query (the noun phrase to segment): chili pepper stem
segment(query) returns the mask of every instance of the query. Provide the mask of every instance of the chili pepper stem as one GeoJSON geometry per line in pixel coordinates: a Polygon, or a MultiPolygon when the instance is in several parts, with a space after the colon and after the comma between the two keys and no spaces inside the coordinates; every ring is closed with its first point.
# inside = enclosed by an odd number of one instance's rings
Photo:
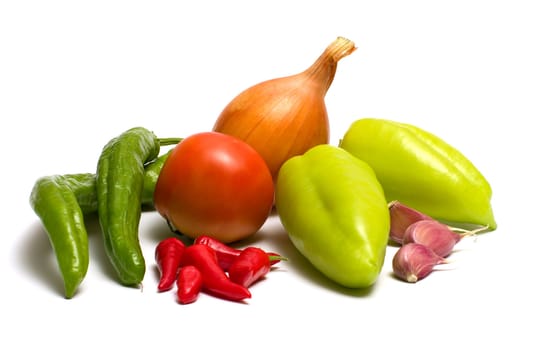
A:
{"type": "Polygon", "coordinates": [[[276,260],[287,261],[288,259],[288,258],[278,255],[269,255],[269,260],[272,261],[278,261],[276,260]]]}
{"type": "Polygon", "coordinates": [[[183,140],[183,138],[160,138],[158,139],[160,146],[174,145],[177,144],[183,140]]]}

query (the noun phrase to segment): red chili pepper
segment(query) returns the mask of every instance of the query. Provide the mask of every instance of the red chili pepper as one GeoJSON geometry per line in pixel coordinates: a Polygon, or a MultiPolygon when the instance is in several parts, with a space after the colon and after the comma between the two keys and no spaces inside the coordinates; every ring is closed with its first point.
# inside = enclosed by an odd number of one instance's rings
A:
{"type": "Polygon", "coordinates": [[[196,301],[199,295],[202,285],[202,274],[196,267],[191,265],[181,267],[177,280],[177,295],[179,303],[183,304],[187,304],[192,303],[196,301]]]}
{"type": "Polygon", "coordinates": [[[203,244],[193,244],[184,250],[181,266],[193,265],[202,273],[202,289],[216,296],[227,300],[236,301],[240,301],[247,298],[251,298],[251,293],[247,288],[231,281],[219,265],[215,251],[211,248],[203,244]]]}
{"type": "Polygon", "coordinates": [[[271,258],[281,261],[282,257],[278,256],[271,257],[262,249],[255,247],[248,247],[243,249],[241,253],[230,266],[229,273],[230,280],[247,288],[254,283],[265,276],[270,271],[271,263],[270,257],[271,258]]]}
{"type": "Polygon", "coordinates": [[[158,285],[158,291],[163,292],[171,289],[177,278],[177,273],[180,267],[182,256],[185,249],[184,243],[176,237],[169,237],[159,242],[155,250],[155,259],[161,276],[158,285]]]}
{"type": "MultiPolygon", "coordinates": [[[[212,237],[205,235],[201,235],[194,240],[194,244],[201,244],[206,245],[213,249],[216,253],[219,264],[224,271],[228,271],[233,261],[241,254],[242,250],[233,248],[226,244],[212,237]]],[[[267,253],[270,257],[270,262],[271,266],[277,263],[282,259],[271,258],[271,257],[275,256],[276,257],[281,255],[274,253],[267,253]]]]}
{"type": "Polygon", "coordinates": [[[229,267],[235,258],[240,254],[240,250],[234,248],[229,246],[218,240],[209,236],[203,235],[198,237],[194,240],[194,244],[202,244],[207,246],[211,248],[215,251],[219,265],[226,272],[229,268],[229,267]]]}

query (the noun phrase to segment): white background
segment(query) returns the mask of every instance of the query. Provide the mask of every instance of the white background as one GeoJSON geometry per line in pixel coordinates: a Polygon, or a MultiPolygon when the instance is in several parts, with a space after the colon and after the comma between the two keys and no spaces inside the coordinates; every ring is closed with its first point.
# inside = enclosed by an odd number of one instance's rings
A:
{"type": "Polygon", "coordinates": [[[88,349],[99,347],[178,348],[253,348],[257,349],[324,348],[487,348],[497,345],[507,348],[528,349],[540,348],[540,240],[540,128],[542,85],[542,12],[533,1],[323,1],[301,2],[277,0],[261,2],[225,1],[3,1],[0,6],[0,115],[2,119],[2,202],[0,317],[2,321],[0,347],[22,349],[31,346],[88,349]],[[379,282],[369,291],[347,291],[325,280],[295,251],[276,218],[272,219],[248,242],[287,255],[290,259],[252,288],[253,298],[241,305],[202,295],[195,304],[177,305],[174,293],[156,293],[157,274],[153,263],[154,245],[170,232],[156,212],[144,213],[139,234],[148,266],[143,291],[118,285],[104,253],[98,223],[88,222],[91,256],[88,274],[73,300],[63,299],[63,287],[47,237],[27,200],[34,182],[39,176],[94,171],[101,148],[109,140],[132,126],[144,126],[162,137],[181,137],[210,129],[224,105],[243,89],[262,80],[297,73],[310,65],[337,35],[354,40],[358,50],[341,61],[326,100],[334,145],[354,120],[363,117],[387,118],[415,124],[442,137],[472,160],[492,185],[497,231],[460,243],[451,264],[416,284],[403,283],[391,277],[391,246],[379,282]]]}

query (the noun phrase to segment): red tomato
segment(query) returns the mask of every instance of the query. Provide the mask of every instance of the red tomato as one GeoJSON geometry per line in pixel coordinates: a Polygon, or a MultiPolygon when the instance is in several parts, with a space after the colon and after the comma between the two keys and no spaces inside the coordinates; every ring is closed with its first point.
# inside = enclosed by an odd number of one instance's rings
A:
{"type": "Polygon", "coordinates": [[[158,178],[154,195],[155,209],[173,226],[184,235],[195,238],[203,234],[208,235],[226,243],[237,241],[253,234],[264,224],[272,208],[274,199],[274,182],[265,161],[251,146],[235,137],[216,132],[203,132],[187,137],[175,146],[165,163],[158,178]]]}

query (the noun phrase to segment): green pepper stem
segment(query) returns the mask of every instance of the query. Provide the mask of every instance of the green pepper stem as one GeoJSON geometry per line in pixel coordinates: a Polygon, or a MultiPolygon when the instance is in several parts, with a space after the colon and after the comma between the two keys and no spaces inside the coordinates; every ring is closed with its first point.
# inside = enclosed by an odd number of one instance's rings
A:
{"type": "Polygon", "coordinates": [[[269,255],[269,259],[270,261],[274,261],[281,260],[285,261],[289,260],[285,257],[279,255],[269,254],[268,257],[269,255]]]}
{"type": "Polygon", "coordinates": [[[177,144],[183,140],[183,138],[160,138],[158,139],[160,146],[174,145],[177,144]]]}

